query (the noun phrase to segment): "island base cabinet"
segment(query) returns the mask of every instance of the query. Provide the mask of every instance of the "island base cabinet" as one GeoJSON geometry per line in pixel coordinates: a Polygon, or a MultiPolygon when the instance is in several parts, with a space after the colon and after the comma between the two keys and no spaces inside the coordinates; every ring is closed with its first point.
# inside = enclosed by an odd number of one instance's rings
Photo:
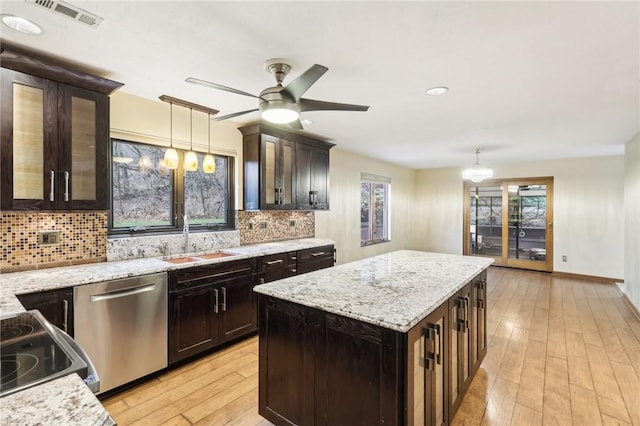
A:
{"type": "Polygon", "coordinates": [[[480,336],[486,329],[486,302],[484,292],[486,276],[481,273],[461,290],[406,332],[400,332],[258,293],[259,331],[259,413],[275,425],[399,425],[426,426],[450,424],[465,393],[486,352],[486,336],[480,336]]]}
{"type": "Polygon", "coordinates": [[[406,425],[427,426],[448,424],[449,416],[447,378],[449,373],[448,352],[448,315],[447,306],[441,306],[410,330],[408,334],[407,355],[407,386],[406,390],[407,402],[405,409],[406,413],[406,425]]]}

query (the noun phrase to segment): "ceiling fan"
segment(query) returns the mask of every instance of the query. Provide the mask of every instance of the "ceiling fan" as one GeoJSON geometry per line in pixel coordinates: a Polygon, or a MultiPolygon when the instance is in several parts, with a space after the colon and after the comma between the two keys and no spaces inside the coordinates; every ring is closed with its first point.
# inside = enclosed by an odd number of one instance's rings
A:
{"type": "Polygon", "coordinates": [[[214,118],[217,122],[260,110],[262,118],[270,122],[278,124],[286,124],[295,129],[304,129],[299,119],[300,112],[326,110],[353,111],[368,111],[368,106],[329,102],[302,98],[302,96],[329,68],[316,64],[312,66],[286,86],[282,86],[283,80],[291,70],[291,66],[281,59],[273,59],[265,62],[265,68],[275,76],[277,85],[263,90],[257,96],[243,91],[204,80],[191,77],[187,78],[186,82],[260,99],[258,108],[234,113],[214,118]]]}

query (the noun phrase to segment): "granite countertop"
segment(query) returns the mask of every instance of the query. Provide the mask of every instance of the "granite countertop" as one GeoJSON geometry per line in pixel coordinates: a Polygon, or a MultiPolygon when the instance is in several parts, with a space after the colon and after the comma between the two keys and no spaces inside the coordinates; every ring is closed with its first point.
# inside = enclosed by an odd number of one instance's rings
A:
{"type": "MultiPolygon", "coordinates": [[[[241,259],[335,244],[334,240],[319,238],[307,238],[301,239],[257,244],[217,250],[232,255],[227,257],[180,264],[172,264],[162,260],[168,258],[148,258],[98,263],[2,274],[0,276],[1,285],[0,290],[0,313],[5,314],[20,312],[25,310],[15,295],[44,291],[143,275],[241,259]]],[[[188,256],[196,256],[207,252],[189,253],[188,256]]],[[[183,257],[188,255],[176,255],[169,258],[183,257]]]]}
{"type": "MultiPolygon", "coordinates": [[[[63,288],[99,282],[234,260],[335,244],[333,240],[317,238],[302,239],[243,246],[218,250],[232,256],[175,265],[164,261],[162,257],[99,263],[3,274],[0,275],[0,313],[4,315],[26,311],[15,295],[63,288]]],[[[36,425],[84,425],[106,426],[116,424],[96,397],[76,374],[73,374],[0,398],[1,421],[5,424],[36,425]]],[[[188,253],[189,256],[206,253],[188,253]]],[[[173,257],[183,257],[187,255],[178,255],[173,257]]]]}
{"type": "Polygon", "coordinates": [[[254,287],[255,292],[351,318],[405,333],[443,303],[492,263],[493,259],[425,252],[402,250],[345,264],[331,268],[285,279],[254,287]]]}

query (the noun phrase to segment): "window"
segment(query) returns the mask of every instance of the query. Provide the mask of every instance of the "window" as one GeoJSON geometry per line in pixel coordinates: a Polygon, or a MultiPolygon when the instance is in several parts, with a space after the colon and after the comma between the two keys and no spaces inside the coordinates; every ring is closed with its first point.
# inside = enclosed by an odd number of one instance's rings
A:
{"type": "Polygon", "coordinates": [[[361,182],[361,246],[390,241],[389,221],[390,187],[390,183],[388,178],[380,177],[367,174],[363,174],[361,182]]]}
{"type": "MultiPolygon", "coordinates": [[[[182,229],[186,213],[191,229],[226,229],[233,228],[233,157],[215,155],[216,168],[214,173],[206,173],[202,171],[203,154],[197,154],[200,168],[195,172],[185,171],[180,167],[176,170],[169,170],[164,167],[164,158],[165,148],[151,145],[112,139],[112,206],[110,220],[110,234],[123,234],[145,232],[169,232],[182,229]]],[[[185,153],[178,150],[180,157],[185,153]]]]}

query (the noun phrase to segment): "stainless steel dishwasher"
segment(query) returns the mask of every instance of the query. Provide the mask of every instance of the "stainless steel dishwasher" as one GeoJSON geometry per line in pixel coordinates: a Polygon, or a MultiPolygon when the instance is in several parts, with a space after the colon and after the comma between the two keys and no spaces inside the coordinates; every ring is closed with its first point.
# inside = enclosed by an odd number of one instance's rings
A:
{"type": "Polygon", "coordinates": [[[164,368],[167,366],[167,295],[167,273],[157,273],[143,276],[74,287],[74,313],[75,339],[85,350],[93,362],[100,378],[100,393],[104,392],[164,368]]]}

